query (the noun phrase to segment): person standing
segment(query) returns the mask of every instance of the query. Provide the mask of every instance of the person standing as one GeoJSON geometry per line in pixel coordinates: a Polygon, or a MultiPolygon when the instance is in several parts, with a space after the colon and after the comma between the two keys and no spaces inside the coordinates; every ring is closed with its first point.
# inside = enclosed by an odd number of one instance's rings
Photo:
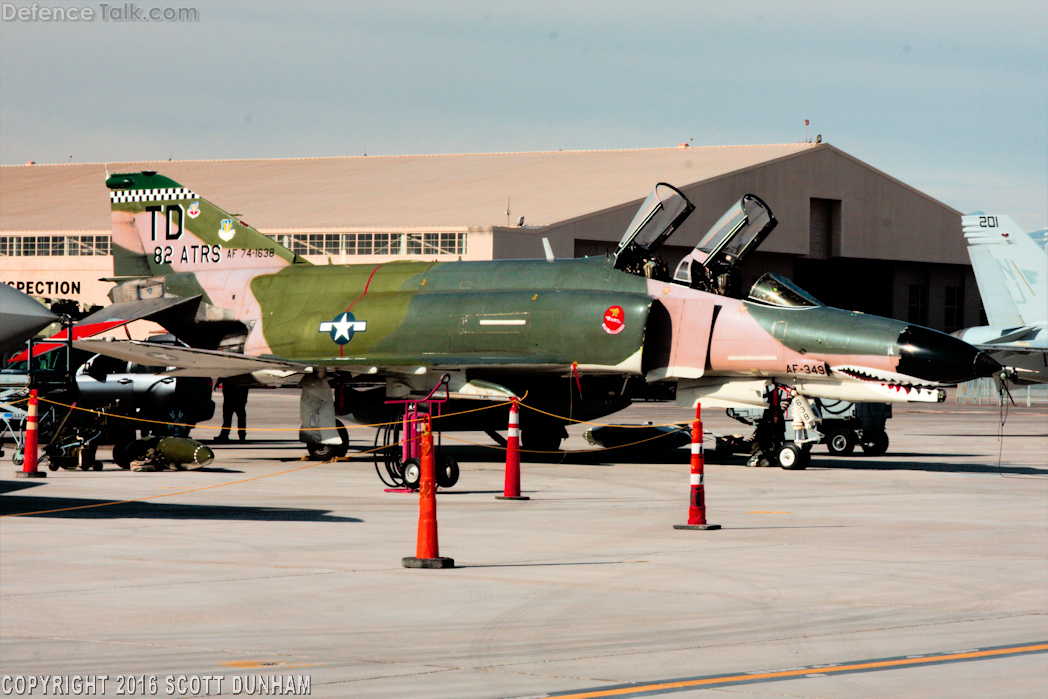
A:
{"type": "Polygon", "coordinates": [[[248,387],[242,385],[232,384],[227,381],[222,381],[223,403],[223,423],[219,435],[215,438],[215,442],[229,442],[229,433],[232,427],[233,415],[237,417],[239,432],[239,440],[242,442],[246,441],[246,405],[248,397],[248,387]]]}

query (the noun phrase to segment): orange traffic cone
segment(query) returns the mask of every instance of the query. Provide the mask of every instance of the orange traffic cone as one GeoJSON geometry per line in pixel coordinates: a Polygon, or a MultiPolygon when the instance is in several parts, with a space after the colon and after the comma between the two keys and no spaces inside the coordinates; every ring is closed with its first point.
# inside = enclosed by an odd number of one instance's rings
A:
{"type": "Polygon", "coordinates": [[[511,400],[507,438],[506,465],[505,470],[504,493],[500,496],[496,496],[496,499],[511,500],[529,500],[529,496],[520,496],[520,462],[519,443],[520,439],[518,399],[514,396],[511,400]]]}
{"type": "Polygon", "coordinates": [[[43,478],[47,476],[46,472],[38,470],[38,405],[37,390],[32,388],[28,402],[25,436],[23,447],[23,459],[22,470],[15,473],[16,477],[29,478],[43,478]]]}
{"type": "Polygon", "coordinates": [[[691,496],[688,523],[683,525],[673,525],[675,529],[689,529],[710,530],[721,529],[721,524],[707,524],[705,516],[704,489],[704,472],[703,433],[701,418],[701,405],[696,405],[696,416],[692,426],[691,461],[691,496]]]}
{"type": "Polygon", "coordinates": [[[439,556],[435,471],[435,463],[430,418],[426,415],[421,442],[420,510],[416,556],[402,558],[402,566],[409,568],[454,568],[454,559],[439,556]]]}

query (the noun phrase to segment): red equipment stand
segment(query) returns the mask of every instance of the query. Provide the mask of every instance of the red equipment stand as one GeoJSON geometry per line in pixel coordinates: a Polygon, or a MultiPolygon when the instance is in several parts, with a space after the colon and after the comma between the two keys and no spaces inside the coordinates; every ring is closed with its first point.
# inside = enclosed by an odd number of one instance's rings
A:
{"type": "Polygon", "coordinates": [[[421,441],[420,511],[417,542],[416,556],[402,558],[402,565],[407,568],[417,568],[438,569],[455,567],[453,559],[439,556],[435,471],[435,462],[430,418],[426,415],[421,441]]]}
{"type": "Polygon", "coordinates": [[[504,494],[495,498],[502,500],[529,500],[529,497],[520,495],[520,463],[519,442],[520,438],[518,398],[512,397],[510,410],[507,443],[504,489],[504,494]]]}
{"type": "Polygon", "coordinates": [[[701,405],[697,405],[695,418],[692,428],[691,459],[691,498],[688,523],[683,525],[673,525],[674,529],[716,530],[722,527],[718,524],[707,524],[705,516],[704,489],[704,456],[702,443],[703,439],[703,431],[701,419],[701,405]]]}
{"type": "MultiPolygon", "coordinates": [[[[406,407],[402,421],[401,456],[401,468],[412,459],[418,460],[421,466],[422,457],[421,450],[421,431],[418,426],[424,423],[431,436],[431,424],[432,406],[436,406],[437,414],[439,418],[441,405],[448,400],[448,384],[450,380],[450,374],[444,374],[438,384],[423,399],[391,400],[384,401],[386,405],[402,404],[406,407]],[[433,397],[443,387],[446,396],[442,399],[433,397]],[[425,406],[429,412],[420,411],[417,406],[425,406]]],[[[387,492],[412,492],[411,487],[401,489],[387,489],[387,492]]],[[[422,487],[421,477],[418,486],[422,487]]]]}
{"type": "Polygon", "coordinates": [[[21,471],[16,471],[15,476],[23,478],[45,478],[48,473],[38,470],[38,405],[37,390],[32,388],[28,402],[25,437],[23,447],[23,462],[21,471]]]}

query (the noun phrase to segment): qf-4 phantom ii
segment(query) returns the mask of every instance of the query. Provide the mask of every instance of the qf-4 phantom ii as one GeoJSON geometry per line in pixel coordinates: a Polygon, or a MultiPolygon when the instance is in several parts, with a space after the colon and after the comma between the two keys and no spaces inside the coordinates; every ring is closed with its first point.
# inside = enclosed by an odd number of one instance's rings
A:
{"type": "MultiPolygon", "coordinates": [[[[387,400],[425,396],[447,373],[450,399],[504,400],[526,396],[520,425],[525,450],[556,450],[570,420],[592,420],[622,409],[638,398],[674,400],[681,406],[762,407],[781,416],[783,391],[806,417],[796,443],[785,443],[772,429],[760,447],[784,467],[803,468],[818,437],[809,397],[861,401],[942,401],[945,386],[993,374],[1002,368],[992,358],[955,337],[900,321],[827,307],[783,277],[765,274],[743,299],[727,296],[735,268],[777,225],[771,211],[757,196],[744,195],[710,230],[672,274],[655,252],[695,208],[677,188],[659,183],[637,213],[614,254],[593,258],[438,262],[406,261],[349,265],[314,265],[185,187],[152,171],[109,176],[116,285],[110,294],[114,304],[83,323],[109,327],[138,318],[151,318],[193,347],[157,347],[148,343],[77,340],[77,347],[143,364],[173,367],[171,374],[218,377],[250,374],[259,383],[302,387],[300,436],[316,457],[346,452],[346,432],[336,430],[336,410],[366,424],[394,418],[387,400]]],[[[439,429],[505,429],[506,408],[441,421],[439,429]]]]}

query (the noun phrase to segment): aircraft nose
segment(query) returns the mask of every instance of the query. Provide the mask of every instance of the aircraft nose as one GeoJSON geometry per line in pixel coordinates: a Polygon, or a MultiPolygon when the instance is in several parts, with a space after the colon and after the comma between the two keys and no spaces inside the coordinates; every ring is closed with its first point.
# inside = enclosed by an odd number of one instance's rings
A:
{"type": "Polygon", "coordinates": [[[998,362],[985,353],[955,337],[920,326],[907,326],[900,335],[897,342],[900,354],[899,372],[925,380],[940,383],[958,383],[992,375],[1002,368],[998,362]]]}

